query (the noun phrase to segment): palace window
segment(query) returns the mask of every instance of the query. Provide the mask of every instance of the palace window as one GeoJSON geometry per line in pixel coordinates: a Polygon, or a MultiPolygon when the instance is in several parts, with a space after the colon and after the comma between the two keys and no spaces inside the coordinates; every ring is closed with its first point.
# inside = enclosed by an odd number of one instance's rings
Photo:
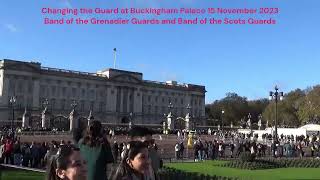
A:
{"type": "Polygon", "coordinates": [[[158,106],[155,106],[155,114],[158,114],[158,106]]]}
{"type": "Polygon", "coordinates": [[[56,96],[56,86],[52,86],[51,88],[52,94],[51,92],[52,96],[56,96]]]}
{"type": "Polygon", "coordinates": [[[28,97],[27,103],[27,107],[28,109],[32,108],[33,100],[32,96],[30,97],[28,97]]]}
{"type": "Polygon", "coordinates": [[[105,110],[105,103],[104,102],[100,102],[99,108],[99,112],[104,112],[105,110]]]}
{"type": "Polygon", "coordinates": [[[74,99],[77,95],[76,90],[76,88],[72,88],[72,96],[74,99]]]}
{"type": "Polygon", "coordinates": [[[85,89],[82,89],[81,91],[81,95],[84,100],[85,98],[85,89]]]}
{"type": "Polygon", "coordinates": [[[32,83],[34,82],[30,81],[28,83],[28,93],[32,93],[32,89],[33,85],[32,83]]]}
{"type": "Polygon", "coordinates": [[[90,104],[90,110],[94,110],[94,101],[91,101],[90,104]]]}
{"type": "Polygon", "coordinates": [[[51,109],[54,110],[55,109],[55,105],[56,101],[54,98],[50,100],[52,101],[48,102],[50,103],[49,106],[51,103],[51,109]]]}
{"type": "Polygon", "coordinates": [[[66,95],[66,87],[63,87],[62,90],[62,94],[64,98],[66,95]]]}
{"type": "Polygon", "coordinates": [[[43,97],[45,96],[45,87],[42,85],[40,85],[40,96],[43,97]]]}
{"type": "Polygon", "coordinates": [[[66,102],[65,98],[64,100],[63,98],[61,101],[61,109],[64,110],[65,110],[66,106],[65,108],[66,102]]]}
{"type": "Polygon", "coordinates": [[[85,105],[85,101],[83,100],[81,100],[80,103],[80,110],[83,111],[84,111],[85,107],[84,109],[85,105]]]}
{"type": "Polygon", "coordinates": [[[151,105],[149,105],[148,108],[148,114],[151,114],[151,105]]]}

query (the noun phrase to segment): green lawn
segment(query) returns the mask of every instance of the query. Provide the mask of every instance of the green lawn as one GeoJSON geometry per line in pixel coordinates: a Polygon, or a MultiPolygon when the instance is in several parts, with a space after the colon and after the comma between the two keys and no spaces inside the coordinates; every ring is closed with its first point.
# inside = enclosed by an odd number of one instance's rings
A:
{"type": "Polygon", "coordinates": [[[2,171],[0,175],[0,180],[44,180],[45,178],[45,174],[43,173],[33,172],[29,171],[17,170],[2,170],[2,171]]]}
{"type": "Polygon", "coordinates": [[[245,170],[233,168],[222,167],[218,167],[217,165],[226,162],[220,161],[205,161],[207,162],[191,163],[193,162],[187,163],[171,163],[165,164],[165,166],[174,168],[185,171],[192,172],[197,172],[205,174],[229,177],[238,177],[242,179],[248,180],[255,179],[259,180],[263,179],[267,180],[282,179],[320,179],[320,168],[281,168],[277,169],[259,170],[245,170]]]}

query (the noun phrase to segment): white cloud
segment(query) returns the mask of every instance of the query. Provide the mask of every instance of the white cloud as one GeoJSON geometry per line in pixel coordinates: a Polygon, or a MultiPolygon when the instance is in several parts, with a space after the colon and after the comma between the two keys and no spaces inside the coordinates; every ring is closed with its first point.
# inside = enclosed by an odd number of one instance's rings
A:
{"type": "Polygon", "coordinates": [[[17,27],[13,24],[4,24],[4,27],[10,31],[11,32],[17,32],[18,31],[17,27]]]}

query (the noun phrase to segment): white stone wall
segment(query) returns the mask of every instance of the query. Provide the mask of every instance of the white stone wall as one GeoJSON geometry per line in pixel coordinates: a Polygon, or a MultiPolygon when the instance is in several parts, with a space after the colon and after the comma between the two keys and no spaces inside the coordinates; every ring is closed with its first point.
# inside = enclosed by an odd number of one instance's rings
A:
{"type": "Polygon", "coordinates": [[[71,111],[71,104],[74,99],[77,103],[77,109],[81,116],[87,116],[92,108],[94,117],[108,123],[119,123],[125,117],[130,118],[129,115],[132,111],[135,123],[160,123],[165,119],[164,114],[169,113],[168,106],[171,101],[174,107],[171,111],[175,117],[184,117],[188,111],[186,108],[189,103],[192,108],[190,114],[198,118],[204,117],[204,92],[198,91],[190,91],[187,87],[179,88],[173,86],[175,85],[168,86],[142,81],[142,74],[134,73],[130,77],[130,72],[124,71],[123,76],[119,70],[113,76],[111,80],[106,77],[81,76],[73,73],[56,70],[30,70],[26,63],[12,62],[22,69],[17,70],[15,66],[11,70],[9,66],[6,70],[0,69],[0,103],[3,108],[0,111],[0,120],[8,119],[8,98],[13,95],[17,96],[17,117],[21,117],[25,107],[35,110],[31,113],[39,113],[43,108],[42,102],[46,99],[49,101],[48,110],[56,114],[61,114],[68,115],[71,111]],[[26,67],[26,71],[22,70],[26,67]]]}

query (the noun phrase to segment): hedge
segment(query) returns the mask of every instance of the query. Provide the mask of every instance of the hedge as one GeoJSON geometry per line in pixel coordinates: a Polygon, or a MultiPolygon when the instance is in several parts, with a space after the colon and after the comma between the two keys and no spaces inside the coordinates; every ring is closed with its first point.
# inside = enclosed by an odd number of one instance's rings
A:
{"type": "Polygon", "coordinates": [[[213,176],[201,174],[194,172],[185,172],[177,169],[165,167],[165,168],[160,169],[158,172],[158,176],[160,180],[200,180],[239,180],[239,178],[235,177],[231,177],[213,176]]]}

